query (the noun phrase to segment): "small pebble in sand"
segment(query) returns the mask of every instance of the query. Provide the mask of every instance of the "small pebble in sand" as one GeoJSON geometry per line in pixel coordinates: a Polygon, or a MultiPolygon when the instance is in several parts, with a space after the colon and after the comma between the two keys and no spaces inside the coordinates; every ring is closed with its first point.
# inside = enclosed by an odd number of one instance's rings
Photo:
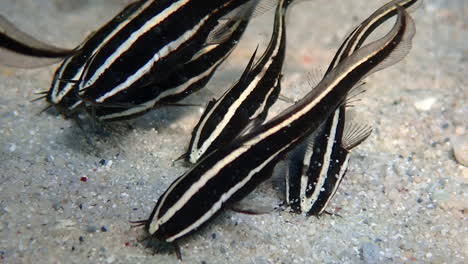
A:
{"type": "Polygon", "coordinates": [[[414,105],[416,108],[417,109],[421,111],[428,111],[432,108],[433,104],[437,101],[437,99],[433,97],[431,97],[415,102],[414,105]]]}
{"type": "Polygon", "coordinates": [[[104,166],[107,168],[110,168],[112,166],[113,162],[112,160],[108,160],[106,161],[104,166]]]}
{"type": "Polygon", "coordinates": [[[44,159],[48,162],[53,162],[55,159],[56,158],[52,155],[50,154],[44,159]]]}
{"type": "Polygon", "coordinates": [[[456,136],[452,138],[453,151],[455,158],[457,162],[464,166],[468,167],[468,137],[466,137],[456,136]]]}
{"type": "Polygon", "coordinates": [[[8,149],[10,152],[14,152],[16,149],[16,144],[12,143],[10,143],[8,149]]]}
{"type": "Polygon", "coordinates": [[[361,249],[361,257],[364,263],[368,263],[370,264],[379,262],[379,252],[380,250],[378,246],[373,243],[369,242],[366,242],[362,244],[361,249]]]}
{"type": "Polygon", "coordinates": [[[99,162],[99,164],[107,169],[108,169],[112,166],[113,162],[114,161],[110,160],[101,159],[99,162]]]}

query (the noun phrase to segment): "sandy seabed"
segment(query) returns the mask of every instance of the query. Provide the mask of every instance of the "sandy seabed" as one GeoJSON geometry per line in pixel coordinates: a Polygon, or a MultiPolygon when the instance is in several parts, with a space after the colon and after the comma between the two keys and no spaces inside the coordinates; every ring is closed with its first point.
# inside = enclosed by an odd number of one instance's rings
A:
{"type": "MultiPolygon", "coordinates": [[[[468,4],[463,0],[426,0],[424,5],[412,15],[418,28],[411,52],[404,61],[367,79],[366,91],[351,110],[356,119],[375,128],[371,137],[353,151],[348,173],[328,210],[340,216],[307,217],[283,211],[257,215],[248,215],[225,211],[205,228],[180,243],[185,263],[466,263],[468,245],[467,200],[468,168],[461,163],[467,160],[468,96],[467,68],[468,4]]],[[[43,100],[32,102],[37,93],[49,89],[55,66],[30,70],[0,67],[0,263],[178,263],[174,255],[155,254],[137,241],[144,236],[142,229],[130,229],[129,220],[147,219],[158,198],[169,184],[187,169],[181,164],[171,162],[185,151],[194,125],[202,112],[202,107],[171,107],[158,109],[138,119],[118,124],[105,133],[94,133],[91,124],[83,132],[74,122],[55,115],[54,111],[40,112],[47,104],[43,100]]],[[[283,82],[283,95],[298,99],[310,90],[307,77],[326,67],[346,33],[387,1],[364,1],[312,0],[299,3],[289,10],[288,29],[288,46],[283,82]]],[[[58,0],[1,0],[0,13],[24,30],[42,40],[59,46],[74,47],[122,8],[126,0],[82,1],[81,5],[58,0]]],[[[188,98],[186,102],[204,105],[210,98],[218,96],[238,78],[257,44],[263,47],[268,43],[272,22],[272,11],[254,19],[239,46],[203,91],[188,98]]],[[[267,181],[252,197],[252,206],[276,204],[278,196],[267,181]]],[[[288,104],[279,102],[270,112],[277,113],[288,104]]]]}

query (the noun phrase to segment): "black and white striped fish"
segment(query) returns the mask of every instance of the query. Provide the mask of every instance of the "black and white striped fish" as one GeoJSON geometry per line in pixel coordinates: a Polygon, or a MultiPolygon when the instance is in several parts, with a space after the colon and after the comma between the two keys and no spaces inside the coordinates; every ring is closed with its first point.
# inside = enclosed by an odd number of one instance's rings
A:
{"type": "Polygon", "coordinates": [[[280,0],[275,13],[273,32],[269,44],[264,53],[256,64],[252,68],[252,61],[254,60],[256,52],[252,55],[249,63],[239,81],[222,95],[219,99],[211,101],[208,105],[192,133],[192,137],[187,151],[186,158],[187,162],[195,163],[202,157],[237,137],[252,122],[259,124],[263,122],[267,115],[268,111],[271,106],[277,99],[281,89],[281,73],[285,55],[286,41],[286,34],[285,17],[287,9],[292,0],[280,0]]]}
{"type": "Polygon", "coordinates": [[[113,38],[118,32],[128,24],[145,5],[145,1],[137,1],[131,3],[112,19],[86,39],[83,43],[76,48],[77,53],[65,59],[56,71],[50,88],[46,98],[49,103],[55,107],[63,115],[68,116],[76,112],[83,104],[82,100],[78,97],[75,90],[76,82],[71,82],[67,80],[79,80],[89,59],[109,40],[113,38]]]}
{"type": "MultiPolygon", "coordinates": [[[[347,170],[350,151],[366,139],[371,133],[371,127],[346,124],[345,114],[346,106],[342,104],[321,126],[312,136],[294,150],[289,156],[286,180],[286,202],[292,210],[299,213],[303,212],[309,215],[320,215],[325,211],[326,207],[336,192],[347,170]]],[[[327,74],[342,61],[356,50],[360,48],[368,36],[379,26],[397,13],[398,6],[405,8],[409,11],[414,10],[421,4],[422,0],[394,0],[381,7],[365,20],[347,36],[337,52],[325,74],[327,74]]]]}
{"type": "Polygon", "coordinates": [[[106,107],[105,105],[94,108],[94,116],[100,121],[111,121],[127,119],[141,115],[152,109],[154,109],[161,105],[176,103],[205,86],[217,69],[231,53],[240,39],[249,23],[249,20],[229,20],[221,27],[216,29],[217,34],[228,34],[228,37],[221,37],[219,43],[208,45],[201,50],[188,62],[181,65],[177,65],[175,70],[165,79],[145,88],[152,93],[145,92],[139,99],[135,97],[131,106],[123,107],[106,107]]]}
{"type": "Polygon", "coordinates": [[[173,72],[162,84],[157,84],[163,87],[176,87],[175,90],[166,89],[159,95],[161,103],[175,103],[183,99],[194,92],[205,86],[216,70],[231,53],[239,41],[249,23],[249,20],[231,20],[227,22],[226,28],[222,28],[221,31],[228,31],[230,35],[229,37],[218,44],[213,44],[206,47],[200,51],[188,62],[183,65],[180,71],[173,72]]]}
{"type": "Polygon", "coordinates": [[[150,236],[160,241],[174,244],[177,240],[186,236],[200,228],[216,215],[226,204],[240,200],[262,182],[269,177],[276,163],[289,151],[317,129],[324,120],[336,110],[344,101],[349,91],[364,78],[374,72],[387,67],[403,59],[411,48],[411,40],[415,33],[414,24],[410,16],[403,10],[399,8],[397,21],[389,33],[382,38],[358,50],[344,60],[328,74],[324,78],[309,94],[268,122],[258,127],[251,132],[220,148],[203,158],[188,171],[174,181],[159,199],[148,220],[142,222],[150,236]]]}
{"type": "Polygon", "coordinates": [[[53,106],[55,106],[60,113],[67,116],[75,112],[78,107],[82,105],[82,101],[76,95],[74,88],[78,79],[79,79],[88,60],[100,47],[126,24],[132,17],[131,15],[139,9],[145,1],[135,1],[125,8],[110,21],[89,37],[80,45],[72,50],[61,49],[41,42],[21,31],[8,21],[4,17],[0,16],[0,55],[0,63],[8,66],[28,68],[40,67],[58,62],[63,61],[55,73],[51,87],[44,97],[53,106]]]}
{"type": "MultiPolygon", "coordinates": [[[[125,102],[120,102],[116,105],[104,104],[100,107],[92,106],[92,112],[98,120],[107,121],[126,119],[139,115],[153,108],[159,103],[163,104],[172,103],[182,99],[205,85],[218,67],[228,56],[236,45],[248,25],[250,16],[255,10],[256,6],[260,0],[241,0],[246,3],[236,9],[234,7],[236,3],[229,7],[235,10],[214,28],[208,36],[204,47],[198,51],[194,49],[194,56],[187,62],[178,61],[174,63],[172,74],[167,75],[158,83],[154,83],[146,87],[142,87],[143,92],[132,96],[127,96],[125,102]]],[[[83,106],[83,101],[77,95],[76,87],[84,73],[84,69],[93,64],[94,58],[101,49],[117,38],[124,32],[131,33],[133,20],[145,17],[143,13],[149,18],[153,18],[149,12],[156,5],[168,7],[153,12],[175,12],[167,9],[176,1],[155,3],[141,0],[133,2],[76,48],[76,52],[67,58],[56,71],[52,85],[46,96],[48,102],[66,116],[73,114],[79,107],[83,106]]],[[[57,47],[54,51],[43,43],[43,49],[51,54],[55,60],[64,58],[52,52],[60,51],[57,47]]],[[[25,53],[23,57],[37,59],[40,54],[25,53]]],[[[14,48],[20,52],[25,43],[19,42],[14,48]]],[[[168,29],[177,28],[181,22],[174,18],[176,25],[168,29]]],[[[4,31],[11,34],[19,31],[15,30],[4,31]]],[[[157,42],[164,42],[165,39],[157,38],[157,42]]],[[[33,44],[39,42],[31,38],[33,44]]],[[[189,12],[181,8],[180,12],[189,12]]],[[[7,20],[6,26],[12,26],[7,20]]],[[[9,64],[18,63],[12,60],[9,64]]],[[[265,0],[264,6],[270,2],[265,0]]],[[[189,15],[198,9],[190,11],[189,15]]],[[[24,41],[24,37],[19,39],[24,41]]],[[[273,2],[278,0],[269,0],[273,2]]],[[[227,6],[224,10],[228,10],[227,6]]]]}
{"type": "Polygon", "coordinates": [[[345,115],[345,111],[342,111],[343,105],[334,114],[323,123],[318,130],[307,139],[288,154],[286,177],[286,203],[290,206],[292,210],[298,213],[304,212],[308,215],[319,215],[323,213],[329,202],[336,192],[339,185],[343,179],[347,169],[350,151],[365,140],[371,134],[372,130],[369,126],[360,126],[350,123],[346,124],[345,115]]]}
{"type": "Polygon", "coordinates": [[[133,18],[100,47],[86,67],[80,79],[78,93],[80,98],[92,106],[129,107],[146,102],[155,97],[153,93],[158,94],[162,88],[154,86],[178,68],[176,66],[189,61],[199,51],[211,43],[207,43],[211,32],[219,25],[219,20],[225,17],[232,11],[238,8],[254,8],[260,0],[218,0],[214,1],[196,0],[185,0],[155,1],[145,1],[145,2],[134,14],[133,18]]]}

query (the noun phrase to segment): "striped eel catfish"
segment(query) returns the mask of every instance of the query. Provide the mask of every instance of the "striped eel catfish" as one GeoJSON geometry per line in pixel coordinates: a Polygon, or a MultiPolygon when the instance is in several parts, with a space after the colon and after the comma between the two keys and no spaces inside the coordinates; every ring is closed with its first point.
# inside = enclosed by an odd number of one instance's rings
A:
{"type": "MultiPolygon", "coordinates": [[[[321,126],[313,135],[291,152],[289,156],[286,180],[286,202],[292,210],[299,213],[303,212],[309,215],[319,215],[324,212],[328,204],[336,192],[347,170],[350,151],[366,139],[372,131],[370,127],[346,124],[345,114],[346,106],[342,104],[321,126]]],[[[325,74],[326,75],[342,61],[360,47],[367,37],[379,26],[397,13],[398,5],[411,12],[421,4],[422,0],[394,0],[381,7],[365,20],[347,36],[337,52],[325,74]]]]}
{"type": "Polygon", "coordinates": [[[66,80],[78,80],[82,74],[88,60],[95,53],[103,46],[103,44],[114,36],[132,20],[141,9],[145,7],[147,1],[137,1],[131,3],[112,19],[86,39],[83,43],[76,48],[78,52],[64,60],[55,72],[51,87],[47,93],[46,100],[58,110],[62,114],[67,117],[76,112],[83,103],[80,98],[78,98],[74,89],[77,83],[66,80]]]}
{"type": "Polygon", "coordinates": [[[95,53],[81,76],[77,91],[81,99],[86,101],[90,105],[115,107],[124,106],[128,107],[149,101],[160,89],[154,86],[157,82],[163,80],[181,64],[188,62],[199,50],[212,43],[206,43],[210,34],[220,23],[218,21],[237,8],[255,8],[260,0],[168,0],[158,1],[145,1],[145,7],[140,9],[133,19],[110,39],[95,53]]]}
{"type": "Polygon", "coordinates": [[[20,30],[4,17],[0,14],[0,63],[8,66],[26,68],[32,68],[39,67],[55,63],[74,53],[74,50],[63,49],[42,42],[34,38],[28,34],[20,30]]]}
{"type": "MultiPolygon", "coordinates": [[[[228,39],[218,44],[213,44],[206,47],[199,52],[188,62],[184,64],[181,71],[176,71],[166,80],[159,86],[166,87],[175,87],[179,85],[174,91],[170,91],[164,90],[160,96],[161,98],[161,103],[174,103],[179,101],[196,91],[205,86],[214,73],[217,68],[231,53],[239,41],[249,23],[249,19],[244,20],[229,20],[228,22],[227,28],[233,28],[232,33],[228,39]],[[185,81],[184,85],[180,85],[181,81],[185,81]]],[[[246,10],[250,12],[251,10],[246,10]]]]}
{"type": "Polygon", "coordinates": [[[172,244],[178,253],[177,240],[189,235],[201,227],[214,217],[226,204],[238,201],[253,190],[262,182],[271,176],[272,171],[278,161],[289,151],[317,129],[324,120],[343,104],[349,91],[364,78],[374,72],[387,67],[401,60],[408,54],[415,31],[413,21],[406,11],[398,8],[398,18],[392,29],[383,37],[361,48],[345,59],[323,78],[315,88],[302,99],[266,123],[220,148],[203,158],[185,173],[173,182],[158,200],[148,220],[141,221],[150,236],[163,243],[172,244]]]}
{"type": "Polygon", "coordinates": [[[175,70],[165,79],[152,85],[149,89],[154,92],[151,94],[144,93],[142,98],[136,102],[132,102],[132,106],[122,107],[110,107],[102,106],[96,107],[94,113],[97,120],[102,121],[113,121],[127,119],[141,115],[152,109],[162,105],[173,104],[204,87],[224,60],[229,56],[243,34],[249,22],[248,18],[247,20],[229,20],[221,28],[217,28],[212,34],[221,33],[221,38],[215,37],[220,39],[219,43],[208,45],[197,53],[191,60],[181,65],[177,65],[175,70]],[[227,38],[222,36],[224,34],[228,34],[227,38]]]}
{"type": "Polygon", "coordinates": [[[13,25],[4,18],[0,16],[0,32],[1,44],[5,38],[11,51],[23,55],[18,58],[10,56],[2,56],[0,60],[3,64],[16,67],[25,67],[30,68],[43,66],[64,60],[55,73],[51,87],[46,94],[46,99],[51,105],[56,107],[59,112],[65,116],[70,115],[75,112],[78,107],[82,105],[82,101],[76,95],[74,88],[76,85],[76,81],[66,81],[69,80],[78,80],[82,74],[83,69],[91,55],[95,53],[101,46],[132,19],[134,14],[141,8],[145,1],[134,1],[126,7],[110,21],[90,36],[81,44],[73,50],[65,50],[44,44],[20,31],[13,25]],[[48,58],[44,62],[44,56],[48,58]]]}
{"type": "Polygon", "coordinates": [[[263,122],[267,115],[269,108],[277,100],[281,87],[280,83],[282,67],[285,55],[286,41],[286,34],[285,17],[287,9],[292,0],[280,0],[276,9],[272,37],[265,51],[255,66],[251,67],[251,62],[254,60],[256,52],[253,55],[240,80],[222,95],[218,100],[214,100],[210,102],[193,131],[191,140],[187,152],[184,156],[188,162],[195,163],[202,157],[216,149],[227,142],[231,141],[243,131],[252,122],[259,124],[263,122]]]}
{"type": "MultiPolygon", "coordinates": [[[[239,8],[234,11],[233,19],[227,20],[211,31],[207,41],[214,44],[207,45],[197,52],[191,60],[185,63],[179,63],[172,74],[158,84],[154,84],[150,91],[154,91],[148,102],[138,102],[138,97],[131,103],[125,104],[123,109],[110,105],[110,109],[93,109],[98,120],[108,121],[122,119],[127,119],[145,112],[154,107],[150,102],[172,103],[181,99],[204,86],[213,74],[218,66],[226,59],[236,45],[248,25],[250,16],[258,2],[250,0],[249,4],[244,4],[243,8],[239,8]]],[[[97,51],[124,29],[134,19],[154,1],[134,1],[105,25],[93,34],[79,46],[75,49],[76,53],[66,59],[56,71],[51,87],[47,93],[47,101],[65,116],[71,116],[79,107],[83,106],[83,101],[78,97],[75,89],[77,81],[81,78],[83,71],[90,63],[97,51]]],[[[25,43],[18,43],[16,49],[20,48],[25,43]]],[[[0,26],[2,26],[2,21],[0,16],[0,26]]],[[[63,59],[56,56],[56,60],[63,59]]],[[[27,54],[31,57],[35,54],[27,54]]],[[[7,33],[14,31],[10,29],[7,33]]]]}

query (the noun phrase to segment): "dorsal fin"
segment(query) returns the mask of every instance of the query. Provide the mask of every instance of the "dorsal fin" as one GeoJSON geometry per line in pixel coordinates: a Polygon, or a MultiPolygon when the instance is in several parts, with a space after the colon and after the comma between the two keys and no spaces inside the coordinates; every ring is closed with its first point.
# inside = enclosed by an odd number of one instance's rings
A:
{"type": "Polygon", "coordinates": [[[366,82],[362,81],[356,85],[351,89],[346,98],[345,102],[345,106],[348,107],[352,107],[355,105],[353,104],[362,100],[358,97],[361,95],[366,92],[365,87],[366,82]]]}
{"type": "Polygon", "coordinates": [[[243,21],[229,20],[221,20],[219,25],[214,28],[209,34],[206,40],[204,45],[206,46],[210,45],[214,45],[226,42],[232,35],[236,30],[242,23],[248,23],[243,21]]]}
{"type": "Polygon", "coordinates": [[[264,119],[263,117],[259,116],[259,117],[252,119],[249,122],[244,128],[238,135],[238,137],[239,137],[251,132],[252,131],[263,123],[264,119]]]}
{"type": "MultiPolygon", "coordinates": [[[[412,39],[416,32],[414,22],[407,12],[402,8],[398,6],[398,14],[396,22],[391,31],[382,38],[371,43],[355,51],[352,56],[348,57],[338,64],[330,73],[326,74],[325,78],[333,79],[335,75],[339,73],[338,68],[342,69],[348,67],[357,63],[361,60],[363,60],[363,54],[370,54],[378,52],[382,52],[379,47],[386,46],[385,43],[392,41],[394,42],[390,44],[395,45],[395,46],[385,58],[379,62],[363,76],[361,77],[359,82],[352,88],[349,90],[351,91],[357,87],[362,83],[361,80],[374,73],[383,69],[391,66],[404,59],[411,49],[412,43],[412,39]],[[396,34],[402,34],[398,36],[399,40],[396,42],[392,39],[398,35],[396,34]]],[[[345,99],[340,103],[345,105],[345,99]]]]}
{"type": "MultiPolygon", "coordinates": [[[[206,114],[209,113],[209,112],[213,107],[217,101],[215,98],[212,98],[207,104],[205,108],[201,117],[200,116],[200,120],[203,119],[206,114]]],[[[195,128],[194,131],[192,132],[195,132],[195,128]]]]}
{"type": "Polygon", "coordinates": [[[189,156],[189,152],[185,152],[172,161],[171,166],[172,167],[174,167],[176,162],[180,161],[181,160],[186,160],[189,156]]]}
{"type": "MultiPolygon", "coordinates": [[[[250,0],[244,4],[234,10],[227,15],[222,18],[225,19],[229,19],[244,20],[254,18],[260,16],[269,11],[275,7],[279,4],[279,0],[250,0]]],[[[309,0],[283,0],[283,7],[290,5],[294,2],[294,4],[309,0]]]]}
{"type": "Polygon", "coordinates": [[[238,82],[242,82],[245,81],[246,78],[252,69],[256,55],[259,45],[257,45],[257,46],[249,61],[247,65],[238,82]]]}
{"type": "Polygon", "coordinates": [[[214,43],[210,44],[205,43],[205,44],[198,52],[194,54],[190,60],[186,63],[185,64],[193,63],[194,61],[198,59],[202,56],[205,55],[217,47],[221,43],[216,43],[212,42],[214,43]]]}
{"type": "Polygon", "coordinates": [[[291,104],[293,104],[297,102],[297,100],[289,97],[283,94],[279,94],[278,99],[284,102],[291,104]]]}
{"type": "Polygon", "coordinates": [[[352,122],[347,122],[345,125],[345,130],[344,128],[343,136],[341,142],[341,146],[348,151],[352,150],[355,147],[360,144],[369,137],[373,130],[371,126],[367,125],[362,125],[352,122]]]}
{"type": "Polygon", "coordinates": [[[267,12],[272,9],[277,5],[279,1],[277,0],[257,0],[258,3],[256,4],[251,16],[254,17],[260,16],[261,15],[267,12]]]}
{"type": "Polygon", "coordinates": [[[392,17],[395,11],[399,8],[404,8],[408,12],[412,12],[418,8],[422,4],[423,0],[394,0],[381,7],[359,25],[346,34],[342,44],[339,49],[328,68],[327,72],[331,71],[337,64],[345,58],[353,53],[357,49],[361,47],[361,46],[368,37],[381,24],[385,22],[388,18],[392,17]]]}
{"type": "MultiPolygon", "coordinates": [[[[362,79],[376,72],[391,66],[397,63],[402,60],[408,55],[410,50],[412,46],[412,39],[416,32],[414,22],[407,12],[402,8],[398,6],[398,16],[395,25],[404,24],[405,28],[403,34],[399,43],[396,43],[396,46],[388,56],[381,62],[366,74],[362,79]]],[[[368,52],[368,50],[374,50],[393,37],[392,33],[397,34],[399,26],[394,26],[394,28],[391,32],[381,39],[367,45],[356,51],[355,53],[361,53],[368,52]]],[[[359,59],[359,55],[354,58],[359,59]]],[[[354,63],[351,59],[349,62],[354,63]]]]}
{"type": "Polygon", "coordinates": [[[325,73],[325,71],[324,70],[320,68],[317,68],[307,73],[307,80],[308,84],[311,88],[316,87],[318,83],[322,80],[325,73]]]}
{"type": "Polygon", "coordinates": [[[221,18],[227,20],[248,20],[255,17],[262,15],[270,10],[277,5],[279,0],[250,0],[235,9],[228,14],[221,18]]]}

